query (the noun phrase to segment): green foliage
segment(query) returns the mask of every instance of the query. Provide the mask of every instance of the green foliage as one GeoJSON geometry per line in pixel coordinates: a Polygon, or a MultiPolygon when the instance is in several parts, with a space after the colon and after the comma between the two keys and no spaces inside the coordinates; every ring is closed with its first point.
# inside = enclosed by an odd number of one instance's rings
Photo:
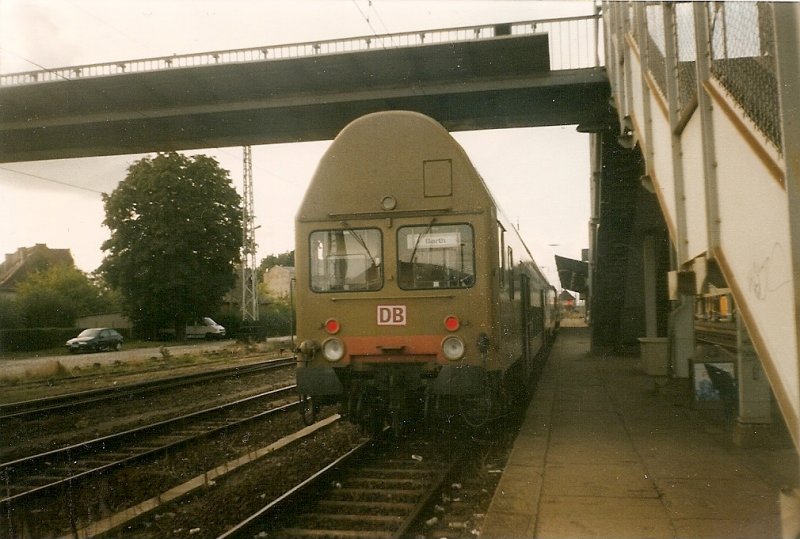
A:
{"type": "Polygon", "coordinates": [[[175,327],[182,331],[186,321],[192,317],[216,311],[225,293],[233,287],[242,244],[241,221],[241,199],[231,183],[228,172],[209,156],[188,157],[173,152],[142,159],[130,166],[126,179],[109,195],[104,195],[106,217],[104,223],[111,230],[111,237],[102,246],[108,253],[99,270],[106,282],[120,292],[123,312],[140,327],[153,333],[160,327],[175,327]]]}
{"type": "MultiPolygon", "coordinates": [[[[120,292],[109,285],[106,281],[103,274],[98,270],[87,275],[90,281],[100,292],[105,307],[105,311],[98,311],[98,313],[111,312],[117,312],[121,310],[122,302],[122,296],[120,292]]],[[[98,314],[96,313],[88,313],[91,314],[98,314]]]]}
{"type": "Polygon", "coordinates": [[[109,311],[113,309],[113,301],[102,293],[101,289],[93,283],[85,273],[68,264],[56,264],[46,269],[32,273],[23,280],[17,288],[16,301],[18,311],[26,327],[72,327],[77,317],[109,311]]]}
{"type": "Polygon", "coordinates": [[[78,335],[79,330],[72,328],[29,328],[27,329],[14,329],[0,330],[0,353],[23,352],[28,352],[56,348],[63,348],[66,354],[65,341],[78,335]]]}
{"type": "Polygon", "coordinates": [[[23,327],[23,321],[18,302],[10,298],[0,297],[0,328],[6,329],[15,328],[23,327]]]}
{"type": "Polygon", "coordinates": [[[213,316],[214,320],[224,326],[228,337],[246,340],[248,338],[259,340],[269,337],[287,336],[291,334],[293,315],[291,307],[287,300],[279,299],[259,306],[259,320],[255,322],[243,322],[239,313],[217,314],[213,316]]]}
{"type": "Polygon", "coordinates": [[[293,315],[291,307],[288,302],[280,301],[276,301],[262,307],[259,312],[260,321],[264,327],[265,335],[269,337],[284,336],[289,335],[293,333],[292,325],[293,319],[293,315]]]}

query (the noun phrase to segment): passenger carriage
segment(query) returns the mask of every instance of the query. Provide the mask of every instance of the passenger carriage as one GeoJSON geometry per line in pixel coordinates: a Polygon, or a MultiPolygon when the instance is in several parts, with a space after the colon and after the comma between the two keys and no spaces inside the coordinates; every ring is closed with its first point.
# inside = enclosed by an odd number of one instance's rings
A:
{"type": "Polygon", "coordinates": [[[537,355],[552,337],[557,313],[545,311],[548,293],[553,291],[514,229],[503,215],[462,148],[440,124],[419,113],[394,111],[371,114],[354,121],[339,134],[321,160],[296,218],[296,295],[298,350],[297,384],[309,411],[326,402],[339,402],[351,420],[379,428],[387,419],[396,426],[425,415],[457,413],[472,423],[486,422],[501,412],[510,395],[526,388],[537,355]]]}

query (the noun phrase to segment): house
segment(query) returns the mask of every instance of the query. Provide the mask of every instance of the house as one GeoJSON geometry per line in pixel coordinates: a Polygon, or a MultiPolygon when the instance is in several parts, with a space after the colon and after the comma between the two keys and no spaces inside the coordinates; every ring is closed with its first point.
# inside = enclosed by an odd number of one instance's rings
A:
{"type": "Polygon", "coordinates": [[[269,295],[276,298],[286,298],[290,295],[291,283],[295,276],[295,267],[273,266],[266,271],[263,278],[264,287],[269,295]]]}
{"type": "Polygon", "coordinates": [[[15,253],[5,254],[5,259],[0,266],[0,297],[13,297],[16,293],[17,286],[29,275],[35,272],[43,270],[57,264],[67,264],[73,268],[74,260],[69,249],[51,249],[45,244],[37,244],[32,247],[20,247],[15,253]]]}

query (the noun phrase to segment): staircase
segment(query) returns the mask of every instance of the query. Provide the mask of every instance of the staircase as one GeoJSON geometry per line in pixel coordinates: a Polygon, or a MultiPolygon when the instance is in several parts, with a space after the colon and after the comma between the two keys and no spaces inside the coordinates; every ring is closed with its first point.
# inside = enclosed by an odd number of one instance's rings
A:
{"type": "Polygon", "coordinates": [[[794,125],[800,105],[798,83],[798,30],[800,5],[791,3],[731,2],[689,2],[673,3],[605,2],[603,6],[606,64],[619,123],[619,136],[639,148],[645,161],[641,180],[654,190],[666,223],[681,276],[682,293],[701,294],[720,285],[730,288],[740,315],[754,344],[796,445],[800,447],[800,374],[798,368],[797,283],[800,267],[800,197],[796,194],[800,128],[794,125]],[[714,282],[720,274],[725,283],[714,282]]]}

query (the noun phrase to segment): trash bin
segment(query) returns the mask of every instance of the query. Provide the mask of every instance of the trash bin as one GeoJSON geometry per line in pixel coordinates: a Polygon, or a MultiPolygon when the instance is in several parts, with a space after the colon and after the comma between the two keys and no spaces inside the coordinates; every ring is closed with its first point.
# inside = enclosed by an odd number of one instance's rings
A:
{"type": "Polygon", "coordinates": [[[645,372],[649,375],[654,376],[667,376],[669,373],[669,339],[664,337],[642,337],[638,339],[640,346],[640,355],[645,372]]]}

